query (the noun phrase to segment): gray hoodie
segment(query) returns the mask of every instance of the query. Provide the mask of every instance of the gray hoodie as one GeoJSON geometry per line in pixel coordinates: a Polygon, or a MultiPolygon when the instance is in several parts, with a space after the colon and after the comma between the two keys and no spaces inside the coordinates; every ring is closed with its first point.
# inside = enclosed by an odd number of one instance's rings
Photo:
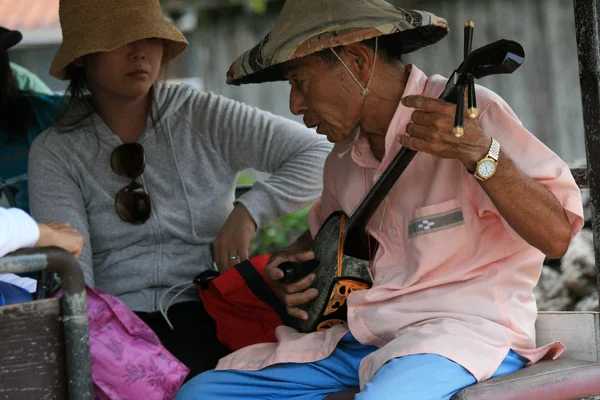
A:
{"type": "MultiPolygon", "coordinates": [[[[268,180],[256,183],[250,191],[238,199],[248,210],[260,229],[273,218],[284,215],[308,205],[320,196],[322,185],[322,168],[331,146],[325,139],[297,123],[217,95],[205,93],[186,85],[157,84],[154,89],[154,123],[149,115],[147,126],[138,142],[144,147],[146,158],[145,172],[137,181],[144,185],[152,201],[151,218],[142,225],[133,225],[122,221],[116,213],[114,203],[115,194],[131,181],[112,172],[109,162],[112,151],[122,143],[97,114],[91,114],[74,132],[58,133],[53,128],[38,137],[29,152],[29,188],[32,215],[41,222],[67,221],[86,238],[81,260],[87,284],[118,296],[133,310],[149,312],[158,310],[158,300],[167,288],[192,280],[196,275],[212,266],[210,247],[234,205],[234,189],[238,173],[248,167],[274,174],[268,180]]],[[[199,299],[194,289],[189,289],[177,301],[199,299]]]]}

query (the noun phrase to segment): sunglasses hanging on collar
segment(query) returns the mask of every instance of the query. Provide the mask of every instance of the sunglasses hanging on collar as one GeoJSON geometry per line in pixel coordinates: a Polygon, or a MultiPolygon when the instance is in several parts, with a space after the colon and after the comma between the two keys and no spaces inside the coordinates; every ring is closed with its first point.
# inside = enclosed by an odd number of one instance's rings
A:
{"type": "Polygon", "coordinates": [[[146,222],[151,214],[151,201],[149,195],[141,183],[136,182],[136,179],[143,174],[145,167],[145,154],[143,146],[138,143],[126,143],[114,149],[111,155],[110,163],[113,172],[120,176],[132,179],[131,183],[119,191],[115,197],[115,208],[118,215],[123,221],[133,224],[142,224],[146,222]]]}

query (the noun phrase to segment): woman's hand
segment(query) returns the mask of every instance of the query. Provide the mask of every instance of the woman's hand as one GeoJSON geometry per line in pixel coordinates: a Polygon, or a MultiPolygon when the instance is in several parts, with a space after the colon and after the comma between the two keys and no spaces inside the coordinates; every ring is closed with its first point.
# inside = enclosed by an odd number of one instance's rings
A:
{"type": "Polygon", "coordinates": [[[214,248],[215,262],[220,273],[224,273],[232,267],[242,261],[248,259],[249,249],[250,243],[256,231],[257,226],[247,210],[242,204],[238,203],[228,217],[214,243],[214,248]]]}
{"type": "Polygon", "coordinates": [[[38,224],[40,235],[35,247],[39,247],[56,246],[64,249],[70,253],[76,258],[79,258],[83,247],[84,241],[83,237],[76,230],[71,227],[69,223],[62,223],[52,222],[47,224],[38,224]]]}

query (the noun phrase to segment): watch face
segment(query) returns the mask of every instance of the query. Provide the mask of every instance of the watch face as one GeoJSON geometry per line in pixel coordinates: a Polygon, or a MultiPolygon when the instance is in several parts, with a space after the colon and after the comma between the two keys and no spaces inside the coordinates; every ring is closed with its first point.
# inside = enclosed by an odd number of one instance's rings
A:
{"type": "Polygon", "coordinates": [[[477,171],[480,176],[484,178],[488,178],[489,177],[494,173],[496,165],[495,164],[492,160],[483,160],[479,165],[477,171]]]}

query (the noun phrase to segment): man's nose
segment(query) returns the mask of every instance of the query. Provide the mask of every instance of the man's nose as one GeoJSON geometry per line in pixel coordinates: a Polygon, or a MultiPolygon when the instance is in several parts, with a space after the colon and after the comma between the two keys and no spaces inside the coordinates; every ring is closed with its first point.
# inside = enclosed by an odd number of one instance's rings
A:
{"type": "Polygon", "coordinates": [[[290,94],[290,111],[295,115],[302,115],[307,111],[307,107],[305,103],[305,97],[297,90],[292,87],[290,94]]]}

